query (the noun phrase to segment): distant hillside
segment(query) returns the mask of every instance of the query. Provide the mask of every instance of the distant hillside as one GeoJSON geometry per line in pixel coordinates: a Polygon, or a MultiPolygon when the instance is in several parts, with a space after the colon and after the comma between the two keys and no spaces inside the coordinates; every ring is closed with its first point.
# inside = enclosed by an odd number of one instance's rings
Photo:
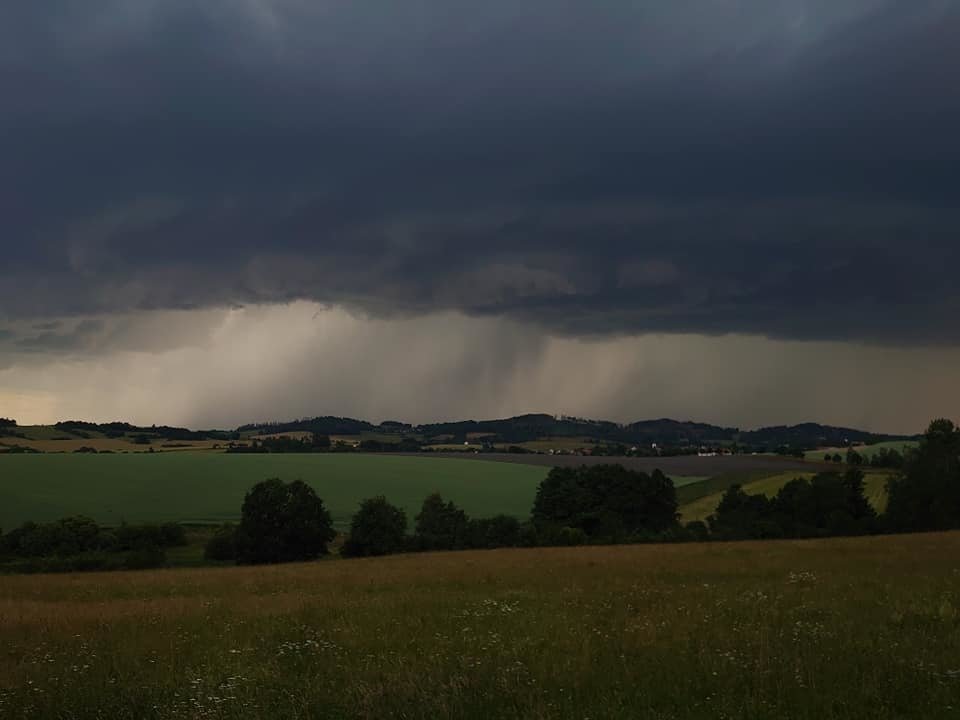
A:
{"type": "Polygon", "coordinates": [[[322,416],[286,421],[245,424],[234,430],[201,430],[164,426],[139,426],[124,422],[98,423],[69,421],[27,431],[8,418],[0,419],[0,437],[10,438],[0,446],[10,447],[14,440],[121,439],[144,444],[157,440],[184,442],[231,441],[296,433],[301,436],[313,434],[358,439],[353,445],[362,450],[390,450],[402,441],[407,449],[439,449],[467,445],[472,448],[547,452],[555,448],[573,452],[588,448],[594,454],[662,454],[668,449],[680,452],[693,452],[700,448],[725,448],[749,452],[774,452],[792,454],[824,447],[837,448],[853,445],[908,441],[917,437],[874,433],[855,429],[810,423],[747,430],[665,418],[621,424],[609,421],[543,414],[526,414],[510,418],[487,420],[466,420],[415,425],[395,420],[375,424],[364,420],[332,416],[322,416]]]}
{"type": "Polygon", "coordinates": [[[751,450],[804,449],[905,440],[915,437],[873,433],[854,429],[810,423],[788,426],[776,426],[744,431],[737,428],[663,418],[623,424],[607,421],[541,414],[527,414],[510,418],[487,420],[465,420],[414,425],[398,421],[384,422],[378,425],[365,421],[348,418],[325,416],[291,421],[250,424],[239,427],[237,431],[249,435],[263,435],[290,432],[312,432],[330,435],[359,435],[372,432],[382,436],[415,437],[425,443],[438,438],[448,442],[463,442],[477,439],[491,443],[523,443],[549,438],[584,438],[595,443],[679,447],[707,446],[711,447],[736,446],[751,450]]]}

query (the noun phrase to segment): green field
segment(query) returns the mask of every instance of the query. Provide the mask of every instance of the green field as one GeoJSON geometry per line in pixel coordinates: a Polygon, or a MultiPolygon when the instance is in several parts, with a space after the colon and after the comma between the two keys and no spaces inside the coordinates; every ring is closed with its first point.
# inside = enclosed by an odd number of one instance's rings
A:
{"type": "Polygon", "coordinates": [[[4,577],[0,586],[0,717],[21,720],[105,719],[330,720],[472,720],[527,719],[656,720],[928,720],[960,717],[960,533],[820,540],[508,550],[403,555],[369,560],[335,560],[280,566],[4,577]]]}
{"type": "MultiPolygon", "coordinates": [[[[245,492],[258,481],[275,476],[285,480],[302,479],[312,485],[327,505],[337,526],[344,529],[362,499],[381,494],[406,510],[411,524],[425,496],[436,491],[460,505],[474,518],[503,513],[522,518],[529,516],[537,486],[549,471],[549,467],[459,459],[361,454],[236,454],[173,452],[103,455],[68,454],[0,455],[0,528],[8,529],[25,521],[48,521],[75,514],[85,514],[104,524],[170,521],[209,523],[237,519],[245,492]]],[[[678,487],[703,480],[697,477],[675,477],[678,487]]]]}
{"type": "MultiPolygon", "coordinates": [[[[918,446],[918,441],[889,441],[868,445],[854,446],[854,449],[861,455],[869,459],[876,453],[883,449],[889,449],[896,450],[901,453],[907,448],[912,449],[918,446]]],[[[832,455],[838,453],[845,459],[846,457],[847,448],[835,447],[823,448],[805,452],[805,459],[813,461],[822,461],[826,453],[832,455]]]]}
{"type": "Polygon", "coordinates": [[[543,467],[453,459],[354,454],[294,454],[240,455],[184,452],[117,455],[22,455],[0,456],[0,527],[9,528],[27,520],[44,521],[81,513],[107,524],[157,521],[218,522],[237,518],[245,492],[258,481],[275,476],[285,480],[302,479],[315,487],[339,526],[347,524],[361,499],[380,494],[407,510],[411,522],[425,496],[436,491],[462,506],[473,517],[501,513],[528,517],[537,486],[549,470],[543,467]]]}

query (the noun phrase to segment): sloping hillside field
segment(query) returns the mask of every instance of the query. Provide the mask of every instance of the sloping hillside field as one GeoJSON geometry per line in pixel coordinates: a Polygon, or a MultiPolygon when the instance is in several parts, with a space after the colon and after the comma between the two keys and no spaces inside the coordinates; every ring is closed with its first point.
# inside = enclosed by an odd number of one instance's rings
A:
{"type": "Polygon", "coordinates": [[[805,541],[592,547],[408,555],[360,561],[333,560],[301,565],[2,578],[0,591],[0,718],[99,718],[126,720],[181,718],[409,719],[586,718],[869,720],[952,718],[960,716],[960,533],[805,541]]]}
{"type": "Polygon", "coordinates": [[[204,453],[144,453],[123,455],[46,454],[0,456],[0,528],[8,529],[27,520],[46,521],[83,513],[103,523],[164,521],[217,522],[238,518],[244,495],[255,483],[272,476],[286,480],[303,479],[315,488],[339,526],[346,525],[362,499],[381,494],[406,510],[411,522],[426,495],[438,491],[461,506],[472,516],[488,516],[500,513],[528,517],[537,486],[549,469],[515,464],[359,454],[301,454],[239,455],[204,453]]]}

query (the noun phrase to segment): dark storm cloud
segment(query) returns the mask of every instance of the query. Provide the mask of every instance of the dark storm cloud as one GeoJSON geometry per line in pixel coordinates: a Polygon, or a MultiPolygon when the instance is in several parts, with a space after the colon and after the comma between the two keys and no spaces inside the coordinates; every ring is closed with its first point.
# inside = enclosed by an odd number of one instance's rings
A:
{"type": "MultiPolygon", "coordinates": [[[[528,319],[571,334],[650,331],[743,332],[798,338],[852,338],[894,342],[960,342],[958,177],[960,100],[953,81],[960,64],[960,3],[929,0],[907,3],[884,0],[702,3],[444,2],[157,1],[60,0],[0,9],[0,218],[0,315],[42,318],[149,308],[191,308],[309,298],[385,314],[450,309],[528,319]]],[[[32,340],[47,344],[67,335],[51,331],[32,340]]]]}

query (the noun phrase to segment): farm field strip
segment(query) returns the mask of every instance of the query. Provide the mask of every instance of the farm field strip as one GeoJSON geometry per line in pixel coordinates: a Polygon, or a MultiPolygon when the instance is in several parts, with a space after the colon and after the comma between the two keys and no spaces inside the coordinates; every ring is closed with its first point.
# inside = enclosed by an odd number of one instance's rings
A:
{"type": "MultiPolygon", "coordinates": [[[[870,458],[882,449],[895,450],[902,453],[905,448],[917,448],[918,441],[889,441],[867,445],[853,446],[853,449],[866,458],[870,458]]],[[[848,448],[844,447],[830,447],[805,452],[805,459],[813,461],[822,461],[826,454],[839,454],[845,459],[848,448]]]]}
{"type": "Polygon", "coordinates": [[[8,528],[28,520],[53,520],[67,515],[86,514],[103,523],[166,521],[223,521],[237,518],[245,491],[265,478],[303,479],[316,489],[339,526],[346,525],[362,499],[381,494],[405,509],[411,522],[425,496],[438,491],[476,517],[502,513],[525,518],[529,513],[537,486],[546,474],[546,469],[527,466],[447,461],[435,458],[356,454],[291,454],[245,455],[178,452],[170,453],[111,455],[24,455],[0,456],[0,527],[8,528]]]}
{"type": "MultiPolygon", "coordinates": [[[[492,453],[451,452],[447,453],[434,453],[435,457],[549,467],[559,466],[566,467],[583,465],[620,464],[630,469],[648,472],[659,469],[671,477],[709,477],[730,473],[767,472],[771,474],[793,470],[807,472],[835,468],[835,465],[819,462],[812,462],[779,456],[753,455],[714,456],[700,457],[693,455],[654,457],[635,457],[492,453]]],[[[411,453],[395,453],[396,456],[415,457],[423,454],[411,453]]]]}

